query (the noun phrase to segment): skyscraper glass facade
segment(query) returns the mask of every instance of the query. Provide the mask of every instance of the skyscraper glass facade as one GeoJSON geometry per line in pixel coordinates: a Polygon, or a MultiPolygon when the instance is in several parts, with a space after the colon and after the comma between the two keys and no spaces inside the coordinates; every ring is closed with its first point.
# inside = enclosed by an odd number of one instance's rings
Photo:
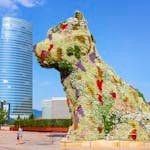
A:
{"type": "Polygon", "coordinates": [[[10,117],[14,118],[18,116],[19,115],[23,117],[25,117],[29,116],[32,112],[32,25],[29,23],[23,20],[14,18],[6,17],[2,19],[1,23],[0,44],[0,100],[4,100],[8,103],[10,104],[10,117]]]}

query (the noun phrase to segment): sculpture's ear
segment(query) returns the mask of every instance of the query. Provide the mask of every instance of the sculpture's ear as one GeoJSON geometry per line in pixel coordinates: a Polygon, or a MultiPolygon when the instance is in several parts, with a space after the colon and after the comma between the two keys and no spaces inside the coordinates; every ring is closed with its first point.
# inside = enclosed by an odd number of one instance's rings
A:
{"type": "Polygon", "coordinates": [[[85,20],[83,14],[79,11],[75,11],[75,18],[76,18],[81,21],[81,20],[85,20]]]}

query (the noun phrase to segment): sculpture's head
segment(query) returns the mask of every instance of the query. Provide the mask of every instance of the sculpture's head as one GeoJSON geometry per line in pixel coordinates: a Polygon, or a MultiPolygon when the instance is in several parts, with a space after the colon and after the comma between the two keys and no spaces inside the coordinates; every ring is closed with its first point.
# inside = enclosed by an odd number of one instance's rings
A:
{"type": "Polygon", "coordinates": [[[55,68],[60,71],[64,71],[64,69],[67,74],[72,71],[76,64],[80,59],[85,59],[82,57],[88,55],[91,50],[92,43],[94,46],[93,38],[87,28],[87,24],[81,12],[77,11],[76,11],[74,17],[68,19],[68,20],[58,24],[58,25],[50,29],[49,30],[46,39],[40,42],[34,46],[35,55],[36,55],[38,60],[42,67],[51,68],[55,68]]]}

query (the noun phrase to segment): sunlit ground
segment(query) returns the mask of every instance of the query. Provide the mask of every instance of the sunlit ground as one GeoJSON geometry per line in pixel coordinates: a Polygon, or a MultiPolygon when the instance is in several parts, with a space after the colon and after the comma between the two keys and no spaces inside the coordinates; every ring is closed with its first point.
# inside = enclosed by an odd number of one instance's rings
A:
{"type": "Polygon", "coordinates": [[[0,150],[149,150],[150,146],[150,142],[142,143],[138,143],[134,149],[131,145],[135,143],[134,142],[129,145],[126,145],[122,148],[116,145],[117,144],[112,145],[110,141],[110,144],[105,144],[109,141],[101,141],[97,143],[93,144],[93,142],[84,142],[82,143],[82,147],[80,146],[80,142],[68,144],[70,145],[66,147],[66,145],[65,144],[61,144],[64,145],[60,147],[60,141],[64,138],[66,134],[60,133],[52,133],[34,132],[23,132],[23,142],[19,144],[17,144],[17,132],[15,131],[1,131],[0,129],[0,150]],[[143,148],[143,145],[146,145],[146,147],[144,146],[143,148]],[[107,146],[107,148],[103,148],[106,146],[107,146]]]}
{"type": "Polygon", "coordinates": [[[0,131],[0,150],[57,150],[61,149],[59,147],[60,140],[64,137],[61,137],[64,135],[60,134],[58,135],[54,133],[45,133],[29,132],[23,132],[23,142],[21,144],[17,144],[17,132],[15,131],[0,131]],[[53,138],[51,135],[53,134],[53,138]]]}

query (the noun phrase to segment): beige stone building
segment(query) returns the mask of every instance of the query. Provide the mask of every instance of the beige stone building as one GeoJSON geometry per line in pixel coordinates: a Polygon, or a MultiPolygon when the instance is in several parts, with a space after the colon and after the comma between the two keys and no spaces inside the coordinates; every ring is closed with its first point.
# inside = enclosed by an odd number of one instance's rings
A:
{"type": "Polygon", "coordinates": [[[42,119],[67,119],[71,118],[71,115],[67,106],[66,101],[66,97],[52,97],[51,99],[43,100],[42,105],[42,119]]]}

